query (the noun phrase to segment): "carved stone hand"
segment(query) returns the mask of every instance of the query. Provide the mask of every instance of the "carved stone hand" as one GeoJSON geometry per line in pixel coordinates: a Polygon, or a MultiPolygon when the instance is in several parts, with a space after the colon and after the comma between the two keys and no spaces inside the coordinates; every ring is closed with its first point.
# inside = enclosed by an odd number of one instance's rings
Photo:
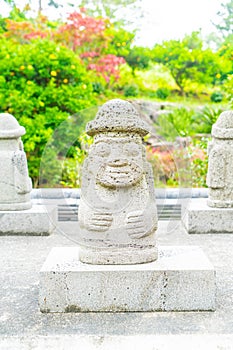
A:
{"type": "Polygon", "coordinates": [[[99,231],[101,232],[106,231],[108,230],[112,223],[113,219],[112,213],[108,212],[94,212],[89,220],[88,229],[92,231],[99,231]]]}

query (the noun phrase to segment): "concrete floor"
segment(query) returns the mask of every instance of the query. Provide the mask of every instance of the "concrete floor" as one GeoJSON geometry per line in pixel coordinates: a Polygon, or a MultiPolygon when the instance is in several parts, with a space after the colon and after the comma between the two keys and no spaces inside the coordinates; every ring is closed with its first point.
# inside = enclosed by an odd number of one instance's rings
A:
{"type": "Polygon", "coordinates": [[[202,248],[216,269],[217,295],[216,312],[178,312],[128,313],[85,313],[41,314],[38,307],[38,293],[39,273],[40,269],[52,247],[61,246],[72,246],[76,244],[77,230],[77,222],[60,222],[57,232],[48,237],[0,236],[0,260],[1,264],[0,281],[0,350],[17,349],[54,349],[58,350],[69,349],[176,349],[176,345],[181,349],[233,349],[233,238],[231,234],[188,235],[179,221],[159,222],[158,243],[162,245],[196,245],[202,248]]]}

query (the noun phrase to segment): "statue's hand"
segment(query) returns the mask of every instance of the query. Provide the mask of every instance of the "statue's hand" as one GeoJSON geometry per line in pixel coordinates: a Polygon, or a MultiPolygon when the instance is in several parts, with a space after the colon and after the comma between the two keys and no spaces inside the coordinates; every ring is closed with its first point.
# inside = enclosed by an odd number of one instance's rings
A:
{"type": "Polygon", "coordinates": [[[112,213],[108,212],[94,212],[91,217],[88,224],[88,229],[92,231],[101,231],[99,232],[107,231],[111,225],[113,220],[113,218],[112,213]]]}
{"type": "Polygon", "coordinates": [[[127,231],[130,237],[138,239],[150,235],[153,230],[157,228],[156,221],[154,223],[153,217],[148,215],[148,214],[150,214],[145,211],[139,210],[137,211],[129,212],[126,218],[126,223],[127,231]]]}
{"type": "Polygon", "coordinates": [[[139,210],[137,211],[129,212],[126,218],[126,222],[127,230],[128,234],[133,238],[140,238],[144,236],[146,229],[144,221],[144,215],[143,211],[139,210]]]}

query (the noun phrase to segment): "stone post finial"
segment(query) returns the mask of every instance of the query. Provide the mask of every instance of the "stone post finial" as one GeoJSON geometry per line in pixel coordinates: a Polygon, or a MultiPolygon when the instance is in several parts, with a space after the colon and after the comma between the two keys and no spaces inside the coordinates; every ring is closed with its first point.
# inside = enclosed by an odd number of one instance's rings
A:
{"type": "Polygon", "coordinates": [[[232,178],[233,170],[233,111],[226,111],[221,113],[215,124],[212,127],[212,140],[208,146],[208,154],[209,158],[208,163],[207,184],[209,188],[209,195],[207,203],[209,206],[222,208],[227,207],[233,207],[233,176],[232,178]]]}
{"type": "Polygon", "coordinates": [[[115,99],[108,102],[101,107],[94,120],[87,125],[87,133],[94,136],[94,142],[84,163],[83,170],[81,193],[81,199],[79,209],[80,235],[80,261],[92,264],[130,264],[150,262],[157,259],[157,250],[155,240],[155,232],[157,228],[157,215],[152,170],[150,165],[146,160],[145,149],[142,142],[142,137],[148,133],[147,125],[142,121],[138,112],[131,103],[119,99],[115,99]]]}
{"type": "Polygon", "coordinates": [[[25,130],[12,115],[3,112],[0,116],[0,162],[1,166],[0,171],[0,210],[5,211],[23,210],[31,208],[31,204],[30,193],[32,188],[31,184],[31,180],[28,176],[27,160],[23,148],[23,144],[20,137],[25,134],[25,130]]]}

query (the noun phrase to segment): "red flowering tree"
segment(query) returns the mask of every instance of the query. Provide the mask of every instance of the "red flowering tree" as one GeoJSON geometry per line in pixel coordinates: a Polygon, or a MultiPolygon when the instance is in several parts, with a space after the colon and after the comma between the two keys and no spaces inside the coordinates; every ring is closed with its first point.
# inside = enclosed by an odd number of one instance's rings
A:
{"type": "Polygon", "coordinates": [[[19,21],[12,20],[10,19],[6,19],[6,29],[5,36],[21,43],[21,44],[26,43],[33,39],[41,38],[42,39],[48,37],[51,33],[50,34],[50,29],[47,25],[47,18],[44,16],[40,15],[39,17],[32,22],[27,20],[19,21]]]}
{"type": "Polygon", "coordinates": [[[85,63],[88,69],[96,72],[98,75],[103,77],[107,83],[113,82],[119,78],[119,66],[126,61],[122,58],[108,52],[109,50],[109,46],[114,38],[110,33],[109,29],[112,25],[108,19],[99,18],[95,18],[87,15],[84,8],[80,8],[79,12],[75,12],[69,15],[66,23],[58,28],[54,36],[56,40],[71,48],[74,51],[78,53],[85,63]]]}
{"type": "Polygon", "coordinates": [[[98,75],[103,77],[107,83],[110,83],[111,79],[116,80],[119,78],[119,67],[120,65],[125,63],[125,61],[123,57],[118,57],[112,54],[110,54],[102,56],[96,52],[87,52],[83,54],[81,54],[81,58],[85,59],[89,62],[86,67],[90,70],[92,70],[96,71],[98,75]]]}
{"type": "Polygon", "coordinates": [[[66,23],[60,25],[56,25],[52,28],[47,19],[47,18],[41,15],[35,21],[22,21],[18,22],[7,19],[5,36],[18,41],[21,43],[26,43],[37,38],[47,38],[69,48],[80,56],[87,69],[96,72],[97,76],[103,77],[108,84],[117,80],[119,76],[119,66],[125,62],[124,58],[115,55],[111,46],[114,38],[114,31],[111,30],[113,26],[108,19],[100,18],[95,18],[87,15],[84,8],[80,8],[79,11],[72,12],[68,17],[66,23]]]}
{"type": "Polygon", "coordinates": [[[97,49],[101,44],[101,46],[106,45],[106,41],[109,41],[105,34],[105,30],[109,24],[109,21],[106,19],[90,17],[85,14],[85,9],[81,7],[79,11],[80,12],[76,11],[70,14],[67,19],[67,23],[60,26],[57,30],[54,35],[56,40],[57,40],[73,50],[74,51],[86,50],[88,48],[90,49],[94,45],[97,49]]]}

